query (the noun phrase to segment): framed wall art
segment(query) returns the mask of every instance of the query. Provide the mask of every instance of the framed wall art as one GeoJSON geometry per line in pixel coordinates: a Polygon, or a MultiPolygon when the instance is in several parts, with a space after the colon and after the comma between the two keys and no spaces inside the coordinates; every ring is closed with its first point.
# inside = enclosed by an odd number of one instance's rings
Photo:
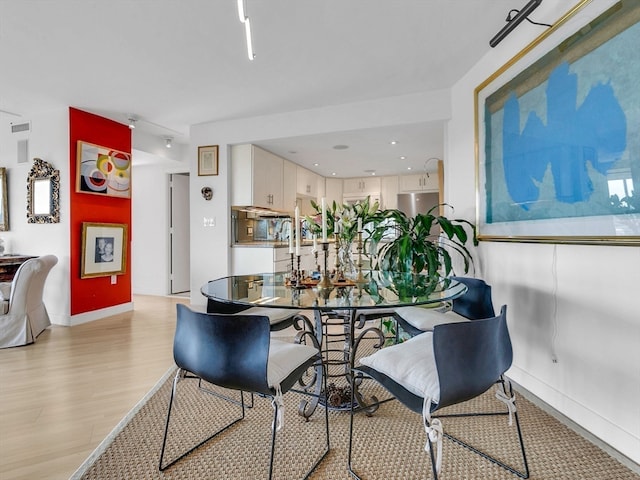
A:
{"type": "Polygon", "coordinates": [[[214,145],[210,146],[198,146],[198,176],[207,176],[218,175],[218,145],[214,145]]]}
{"type": "Polygon", "coordinates": [[[477,220],[479,240],[640,245],[640,87],[640,1],[594,2],[582,0],[555,24],[475,89],[477,220]]]}
{"type": "Polygon", "coordinates": [[[82,225],[82,245],[81,278],[87,278],[122,274],[126,273],[126,266],[128,235],[128,226],[124,224],[94,223],[85,222],[82,225]]]}
{"type": "Polygon", "coordinates": [[[77,142],[77,157],[76,192],[114,197],[131,198],[131,154],[81,141],[77,142]]]}
{"type": "Polygon", "coordinates": [[[0,170],[0,231],[9,231],[8,206],[8,202],[6,168],[2,167],[0,170]]]}

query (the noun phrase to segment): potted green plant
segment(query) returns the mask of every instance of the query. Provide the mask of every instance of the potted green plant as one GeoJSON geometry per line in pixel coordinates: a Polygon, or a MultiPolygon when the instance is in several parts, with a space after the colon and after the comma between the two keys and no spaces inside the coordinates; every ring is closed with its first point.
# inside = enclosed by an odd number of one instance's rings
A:
{"type": "Polygon", "coordinates": [[[474,224],[464,219],[451,219],[436,213],[442,205],[436,205],[424,214],[418,214],[414,217],[409,217],[403,212],[393,209],[381,212],[379,221],[371,236],[371,252],[377,252],[375,267],[381,270],[400,272],[424,273],[429,277],[440,275],[445,277],[453,273],[452,254],[456,254],[463,259],[465,274],[473,264],[473,258],[466,246],[470,239],[477,246],[476,228],[474,224]],[[466,231],[465,226],[469,228],[471,235],[466,231]]]}

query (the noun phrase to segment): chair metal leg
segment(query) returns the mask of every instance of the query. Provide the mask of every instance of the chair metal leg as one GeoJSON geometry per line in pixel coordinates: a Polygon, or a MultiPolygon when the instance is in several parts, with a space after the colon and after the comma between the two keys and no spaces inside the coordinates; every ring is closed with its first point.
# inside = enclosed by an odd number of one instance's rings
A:
{"type": "Polygon", "coordinates": [[[240,404],[242,412],[241,417],[234,420],[230,423],[217,431],[213,434],[189,450],[163,466],[163,462],[165,451],[167,438],[170,424],[170,419],[174,401],[177,394],[177,386],[180,379],[187,378],[198,378],[196,377],[186,377],[186,371],[179,369],[174,378],[174,380],[169,403],[165,428],[158,467],[160,471],[164,471],[215,437],[222,432],[241,420],[245,418],[245,408],[243,395],[241,395],[241,402],[240,404]]]}
{"type": "MultiPolygon", "coordinates": [[[[444,436],[457,444],[462,446],[510,472],[520,478],[528,479],[530,475],[524,444],[517,408],[513,413],[515,420],[523,463],[523,471],[518,470],[493,457],[486,453],[477,449],[471,445],[445,432],[444,436]]],[[[481,412],[479,413],[457,414],[443,415],[439,415],[438,418],[453,417],[482,416],[508,415],[510,412],[481,412]]],[[[506,382],[503,377],[499,382],[502,386],[504,393],[511,397],[513,396],[513,389],[509,383],[509,391],[507,391],[506,382]]]]}

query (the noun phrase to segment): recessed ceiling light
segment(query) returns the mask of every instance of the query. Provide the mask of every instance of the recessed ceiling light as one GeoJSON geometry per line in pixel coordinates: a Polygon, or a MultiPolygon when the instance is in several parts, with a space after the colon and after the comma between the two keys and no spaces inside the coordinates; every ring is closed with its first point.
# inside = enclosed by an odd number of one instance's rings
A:
{"type": "Polygon", "coordinates": [[[407,170],[412,170],[412,167],[408,166],[410,167],[407,167],[407,170]]]}
{"type": "Polygon", "coordinates": [[[347,145],[337,145],[333,146],[333,149],[340,150],[344,150],[349,148],[349,146],[347,145]]]}
{"type": "Polygon", "coordinates": [[[401,156],[399,157],[401,160],[405,160],[406,158],[406,156],[401,156]]]}
{"type": "Polygon", "coordinates": [[[396,145],[398,142],[395,140],[391,140],[393,141],[390,141],[391,146],[392,145],[396,145]]]}
{"type": "Polygon", "coordinates": [[[314,166],[317,166],[315,167],[319,166],[319,163],[314,163],[314,166]]]}
{"type": "Polygon", "coordinates": [[[331,174],[332,176],[336,176],[336,172],[332,172],[331,174]]]}

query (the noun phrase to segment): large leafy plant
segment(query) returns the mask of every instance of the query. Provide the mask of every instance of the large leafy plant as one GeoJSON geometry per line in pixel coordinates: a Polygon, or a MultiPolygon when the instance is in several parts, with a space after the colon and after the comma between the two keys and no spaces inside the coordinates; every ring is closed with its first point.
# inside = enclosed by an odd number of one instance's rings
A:
{"type": "Polygon", "coordinates": [[[425,214],[418,214],[414,217],[409,217],[404,213],[396,209],[382,211],[380,216],[383,220],[379,222],[371,237],[371,252],[377,252],[376,269],[400,272],[424,273],[431,277],[439,274],[445,277],[453,273],[452,253],[458,256],[463,260],[465,274],[473,264],[473,258],[466,245],[470,241],[477,246],[476,228],[474,224],[464,219],[452,219],[436,214],[441,205],[436,205],[425,214]]]}

